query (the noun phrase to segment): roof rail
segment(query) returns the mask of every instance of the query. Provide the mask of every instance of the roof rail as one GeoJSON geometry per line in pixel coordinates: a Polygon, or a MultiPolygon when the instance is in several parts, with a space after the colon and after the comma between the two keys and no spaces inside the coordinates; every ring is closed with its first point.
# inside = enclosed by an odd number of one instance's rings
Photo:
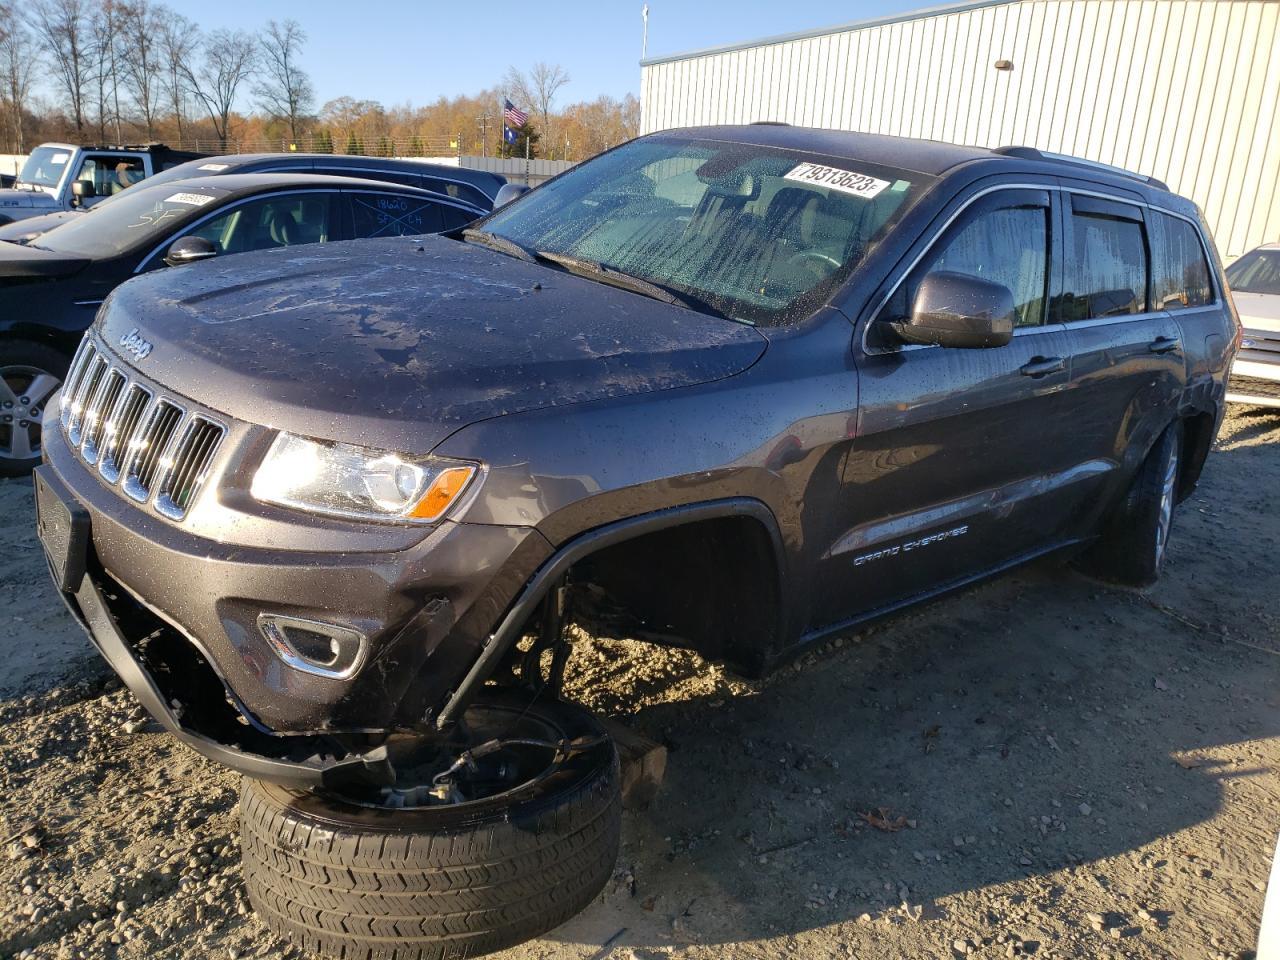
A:
{"type": "Polygon", "coordinates": [[[1154,177],[1132,171],[1110,164],[1069,155],[1040,150],[1032,147],[1015,145],[994,148],[993,153],[1024,159],[1051,161],[1081,166],[1146,183],[1155,188],[1168,191],[1169,187],[1162,181],[1154,177]]]}

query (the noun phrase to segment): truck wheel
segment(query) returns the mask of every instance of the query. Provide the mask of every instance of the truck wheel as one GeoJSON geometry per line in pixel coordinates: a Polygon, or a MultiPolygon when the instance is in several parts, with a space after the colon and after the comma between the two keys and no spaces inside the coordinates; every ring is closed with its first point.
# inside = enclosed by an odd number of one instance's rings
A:
{"type": "Polygon", "coordinates": [[[310,952],[343,960],[412,960],[477,956],[537,937],[577,914],[600,892],[613,870],[619,846],[621,808],[619,763],[613,744],[590,713],[564,702],[534,703],[499,700],[472,706],[463,724],[475,735],[543,742],[544,746],[512,746],[509,755],[491,754],[476,762],[492,770],[520,768],[522,783],[486,796],[430,798],[417,787],[342,797],[325,791],[306,792],[243,778],[241,795],[241,838],[245,884],[251,902],[264,926],[310,952]],[[584,747],[551,765],[546,743],[576,741],[584,747]]]}
{"type": "Polygon", "coordinates": [[[1085,572],[1129,586],[1143,587],[1156,582],[1162,569],[1177,499],[1177,485],[1181,460],[1182,426],[1175,422],[1164,431],[1139,469],[1129,490],[1108,521],[1101,538],[1080,560],[1080,566],[1085,572]]]}
{"type": "Polygon", "coordinates": [[[0,340],[0,476],[13,477],[28,475],[40,461],[44,410],[49,398],[65,378],[71,358],[55,348],[42,343],[20,340],[0,340]]]}

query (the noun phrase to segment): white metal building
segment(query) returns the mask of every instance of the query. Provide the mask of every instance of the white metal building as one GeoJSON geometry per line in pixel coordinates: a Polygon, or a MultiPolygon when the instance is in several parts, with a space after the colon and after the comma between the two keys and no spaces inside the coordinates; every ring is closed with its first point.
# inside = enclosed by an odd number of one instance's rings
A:
{"type": "Polygon", "coordinates": [[[978,0],[909,14],[642,61],[643,132],[683,126],[767,120],[991,146],[1018,144],[1076,155],[1153,175],[1201,205],[1227,260],[1260,243],[1280,240],[1280,0],[978,0]]]}

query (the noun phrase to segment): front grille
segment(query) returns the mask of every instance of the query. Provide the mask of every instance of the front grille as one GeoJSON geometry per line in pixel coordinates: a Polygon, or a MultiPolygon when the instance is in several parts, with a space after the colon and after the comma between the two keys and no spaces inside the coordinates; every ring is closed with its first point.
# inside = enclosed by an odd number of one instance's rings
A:
{"type": "Polygon", "coordinates": [[[150,503],[157,512],[175,521],[183,519],[204,483],[227,429],[208,415],[187,411],[178,401],[141,382],[129,368],[115,362],[86,337],[76,355],[64,387],[61,420],[69,443],[88,464],[95,465],[102,479],[141,504],[150,503]]]}

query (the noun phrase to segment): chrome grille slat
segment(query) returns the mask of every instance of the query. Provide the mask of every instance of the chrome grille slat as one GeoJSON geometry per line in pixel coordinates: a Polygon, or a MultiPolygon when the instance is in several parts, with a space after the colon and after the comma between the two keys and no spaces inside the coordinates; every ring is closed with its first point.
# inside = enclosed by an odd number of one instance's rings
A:
{"type": "Polygon", "coordinates": [[[172,462],[157,484],[156,510],[173,519],[182,518],[202,486],[215,452],[225,432],[225,428],[200,414],[189,418],[172,455],[172,462]]]}
{"type": "Polygon", "coordinates": [[[168,398],[160,398],[154,402],[148,414],[143,427],[136,438],[124,467],[124,492],[138,502],[146,502],[150,497],[157,474],[161,469],[167,451],[173,440],[185,412],[168,398]]]}
{"type": "Polygon", "coordinates": [[[89,360],[85,371],[73,395],[70,421],[67,428],[68,438],[72,446],[79,447],[82,439],[82,425],[86,408],[98,389],[101,379],[109,367],[108,361],[98,352],[89,360]]]}
{"type": "Polygon", "coordinates": [[[64,428],[68,427],[72,414],[73,400],[80,385],[85,372],[96,351],[91,342],[85,337],[79,346],[69,369],[68,377],[64,383],[60,407],[60,420],[64,428]]]}
{"type": "Polygon", "coordinates": [[[155,390],[87,335],[76,352],[64,385],[61,421],[69,446],[90,466],[95,467],[104,482],[173,521],[184,519],[210,473],[228,428],[214,417],[198,412],[189,413],[180,401],[155,390]]]}
{"type": "Polygon", "coordinates": [[[129,444],[142,420],[143,415],[152,398],[151,390],[135,382],[123,391],[116,409],[108,420],[105,429],[98,466],[100,474],[110,483],[114,484],[119,479],[121,465],[129,449],[129,444]]]}
{"type": "Polygon", "coordinates": [[[82,455],[88,463],[93,464],[97,462],[104,423],[113,410],[126,381],[125,373],[118,369],[111,369],[102,379],[100,385],[85,411],[82,426],[82,455]]]}

